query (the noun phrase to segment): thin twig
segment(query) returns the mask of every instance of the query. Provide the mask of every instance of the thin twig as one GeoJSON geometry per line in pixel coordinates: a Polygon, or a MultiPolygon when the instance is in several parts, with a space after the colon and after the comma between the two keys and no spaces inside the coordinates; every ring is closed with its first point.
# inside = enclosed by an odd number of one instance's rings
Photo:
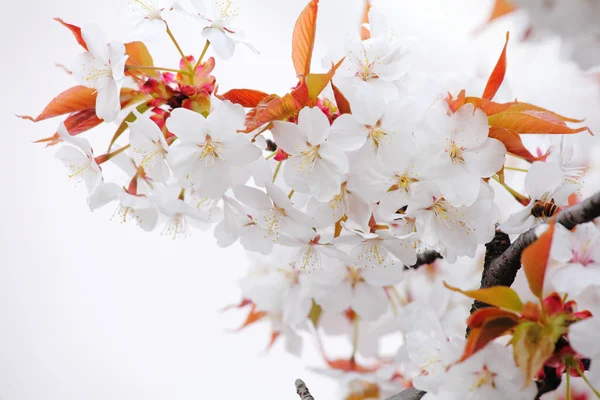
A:
{"type": "Polygon", "coordinates": [[[299,396],[301,400],[314,400],[314,397],[311,395],[309,390],[304,382],[300,379],[296,379],[295,384],[297,393],[299,396]]]}
{"type": "Polygon", "coordinates": [[[413,388],[409,388],[386,399],[387,400],[419,400],[427,393],[414,388],[413,388]]]}

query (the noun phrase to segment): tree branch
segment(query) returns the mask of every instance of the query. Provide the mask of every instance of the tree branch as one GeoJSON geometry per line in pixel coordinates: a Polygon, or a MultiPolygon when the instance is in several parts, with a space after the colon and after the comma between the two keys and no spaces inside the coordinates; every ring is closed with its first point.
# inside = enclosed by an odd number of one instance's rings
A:
{"type": "Polygon", "coordinates": [[[385,400],[419,400],[427,393],[414,388],[408,388],[399,393],[395,394],[385,400]]]}
{"type": "Polygon", "coordinates": [[[418,269],[420,266],[430,264],[439,259],[443,258],[438,252],[430,250],[426,250],[421,253],[417,254],[417,262],[413,265],[409,267],[407,266],[406,265],[405,269],[418,269]]]}
{"type": "Polygon", "coordinates": [[[295,384],[297,393],[299,396],[301,400],[314,400],[314,398],[310,393],[305,383],[300,379],[296,379],[295,384]]]}
{"type": "MultiPolygon", "coordinates": [[[[486,247],[486,258],[481,283],[481,288],[488,288],[494,286],[506,286],[510,287],[514,281],[517,273],[521,267],[520,259],[524,250],[537,239],[534,227],[521,235],[508,247],[500,255],[496,255],[495,249],[500,248],[500,244],[494,241],[501,241],[505,244],[508,239],[507,235],[501,232],[497,232],[495,238],[486,247]]],[[[600,191],[577,205],[567,208],[558,215],[557,222],[569,229],[571,229],[577,225],[591,221],[600,216],[600,191]]],[[[472,312],[486,305],[483,303],[476,303],[472,308],[472,312]]]]}

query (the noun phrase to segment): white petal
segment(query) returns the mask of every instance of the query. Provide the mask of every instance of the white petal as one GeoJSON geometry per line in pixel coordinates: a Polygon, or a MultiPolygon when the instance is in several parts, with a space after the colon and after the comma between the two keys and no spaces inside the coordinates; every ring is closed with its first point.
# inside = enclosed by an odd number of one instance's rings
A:
{"type": "Polygon", "coordinates": [[[235,49],[235,41],[227,36],[224,32],[218,29],[208,27],[203,30],[202,35],[204,39],[210,41],[211,46],[219,58],[225,60],[229,59],[233,56],[235,49]]]}
{"type": "Polygon", "coordinates": [[[93,24],[89,24],[84,27],[81,32],[84,40],[90,52],[96,57],[100,59],[105,62],[109,62],[109,56],[108,41],[105,35],[102,31],[97,25],[93,24]]]}
{"type": "Polygon", "coordinates": [[[97,116],[107,122],[115,120],[121,110],[120,97],[120,87],[118,83],[111,78],[107,83],[107,84],[98,90],[96,102],[96,112],[97,116]]]}
{"type": "Polygon", "coordinates": [[[207,119],[209,126],[209,133],[214,140],[227,140],[241,136],[237,131],[244,129],[245,117],[245,113],[243,107],[238,104],[234,104],[229,101],[223,101],[215,110],[210,113],[207,119]]]}
{"type": "Polygon", "coordinates": [[[328,120],[324,113],[317,107],[312,108],[306,107],[299,112],[298,121],[298,126],[305,132],[307,140],[312,146],[315,146],[322,143],[328,136],[330,129],[330,125],[328,120]]]}
{"type": "Polygon", "coordinates": [[[298,125],[287,122],[274,121],[274,126],[271,131],[277,146],[281,148],[289,154],[296,155],[300,153],[307,148],[307,137],[305,131],[301,129],[298,125]]]}
{"type": "Polygon", "coordinates": [[[118,185],[114,183],[106,183],[98,186],[94,192],[87,198],[88,205],[91,211],[93,211],[101,207],[118,198],[119,193],[123,192],[123,188],[118,185]]]}
{"type": "Polygon", "coordinates": [[[489,138],[482,143],[482,145],[463,152],[463,158],[468,169],[480,177],[490,177],[500,170],[503,165],[504,165],[506,149],[503,143],[493,138],[489,138]]]}
{"type": "Polygon", "coordinates": [[[532,199],[537,200],[541,199],[547,193],[551,194],[553,192],[561,185],[564,180],[564,174],[558,165],[554,163],[534,162],[531,166],[525,178],[525,189],[532,199]]]}
{"type": "Polygon", "coordinates": [[[108,44],[112,76],[117,81],[121,80],[125,78],[125,64],[128,58],[124,44],[116,41],[114,41],[108,44]]]}
{"type": "Polygon", "coordinates": [[[479,109],[475,109],[472,104],[466,104],[457,111],[450,119],[450,130],[453,135],[455,143],[460,147],[469,148],[475,147],[480,145],[487,139],[489,132],[489,125],[487,115],[479,109]]]}
{"type": "Polygon", "coordinates": [[[328,138],[328,142],[345,151],[358,150],[365,142],[369,132],[365,125],[363,125],[356,121],[355,117],[350,114],[344,114],[337,118],[331,127],[331,132],[328,138]]]}
{"type": "Polygon", "coordinates": [[[96,57],[90,52],[84,52],[75,58],[71,67],[72,74],[79,83],[87,87],[98,89],[103,87],[110,81],[112,72],[109,65],[104,61],[96,57]]]}
{"type": "Polygon", "coordinates": [[[249,207],[256,210],[268,210],[272,208],[272,203],[268,196],[265,193],[258,189],[246,186],[237,186],[233,188],[233,192],[237,200],[238,200],[249,207]]]}
{"type": "Polygon", "coordinates": [[[169,131],[176,135],[181,141],[192,143],[204,143],[206,140],[206,132],[207,126],[206,119],[200,114],[185,108],[177,108],[172,111],[170,116],[166,121],[166,125],[169,131]]]}
{"type": "Polygon", "coordinates": [[[388,306],[387,297],[383,288],[379,287],[374,287],[362,282],[356,284],[354,291],[354,296],[351,305],[354,311],[363,319],[369,321],[375,320],[385,313],[388,306]]]}

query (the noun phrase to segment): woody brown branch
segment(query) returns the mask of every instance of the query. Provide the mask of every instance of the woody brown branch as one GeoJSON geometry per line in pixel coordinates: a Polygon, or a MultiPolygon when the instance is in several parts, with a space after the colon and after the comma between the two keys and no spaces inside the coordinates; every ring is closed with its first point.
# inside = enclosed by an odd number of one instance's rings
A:
{"type": "MultiPolygon", "coordinates": [[[[481,283],[481,288],[487,288],[495,286],[506,286],[510,287],[514,281],[518,272],[521,267],[521,256],[524,250],[537,239],[534,227],[521,235],[511,244],[507,234],[498,231],[492,241],[486,245],[486,255],[481,283]]],[[[556,221],[568,229],[572,229],[577,225],[591,221],[600,216],[600,191],[577,205],[567,208],[558,215],[556,221]]],[[[485,303],[475,302],[472,308],[472,312],[480,308],[487,306],[485,303]]]]}

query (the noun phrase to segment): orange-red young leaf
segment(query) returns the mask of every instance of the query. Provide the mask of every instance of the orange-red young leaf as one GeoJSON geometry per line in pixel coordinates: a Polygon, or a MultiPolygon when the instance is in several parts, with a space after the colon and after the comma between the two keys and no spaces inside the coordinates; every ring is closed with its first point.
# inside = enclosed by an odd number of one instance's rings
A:
{"type": "Polygon", "coordinates": [[[336,71],[342,63],[344,59],[341,59],[337,64],[333,65],[330,70],[326,73],[318,74],[308,74],[305,80],[308,90],[308,96],[312,103],[308,105],[314,105],[318,97],[332,79],[336,71]]]}
{"type": "Polygon", "coordinates": [[[291,94],[287,94],[281,98],[275,95],[271,95],[266,98],[255,108],[250,111],[246,116],[246,122],[245,120],[246,129],[242,132],[249,133],[264,125],[276,120],[287,120],[288,118],[296,116],[302,107],[291,94]]]}
{"type": "Polygon", "coordinates": [[[261,91],[248,89],[233,89],[221,95],[216,96],[222,100],[228,100],[235,104],[239,104],[246,108],[252,108],[257,107],[259,103],[270,95],[261,91]]]}
{"type": "Polygon", "coordinates": [[[347,372],[368,373],[376,371],[379,367],[365,367],[359,364],[353,359],[338,359],[334,360],[325,360],[330,368],[347,372]]]}
{"type": "Polygon", "coordinates": [[[483,93],[482,99],[491,100],[496,94],[504,79],[506,71],[507,62],[506,57],[507,47],[509,39],[509,32],[507,32],[505,44],[502,52],[493,71],[489,78],[483,93]]]}
{"type": "Polygon", "coordinates": [[[515,101],[515,102],[505,104],[511,105],[508,110],[516,112],[534,111],[538,111],[550,114],[555,117],[564,122],[579,123],[585,122],[581,119],[577,119],[566,117],[554,112],[535,105],[529,103],[519,102],[515,101]]]}
{"type": "Polygon", "coordinates": [[[361,40],[366,40],[371,38],[370,30],[365,27],[366,24],[369,24],[369,13],[371,9],[371,7],[370,0],[364,0],[365,4],[362,17],[360,29],[360,34],[361,40]]]}
{"type": "Polygon", "coordinates": [[[272,348],[276,341],[279,337],[281,333],[280,331],[272,331],[269,343],[268,342],[267,349],[265,350],[269,350],[272,348]]]}
{"type": "Polygon", "coordinates": [[[337,107],[341,114],[351,114],[352,110],[349,102],[347,99],[339,89],[332,81],[331,84],[335,99],[337,107]]]}
{"type": "Polygon", "coordinates": [[[238,331],[243,329],[248,326],[260,320],[266,316],[266,312],[258,311],[256,311],[256,305],[252,304],[252,305],[251,309],[244,322],[238,329],[238,331]]]}
{"type": "Polygon", "coordinates": [[[549,226],[548,230],[541,235],[535,242],[526,248],[521,257],[521,261],[528,281],[529,286],[533,294],[542,300],[545,274],[551,247],[555,223],[553,220],[549,226]]]}
{"type": "Polygon", "coordinates": [[[51,101],[42,112],[42,113],[35,118],[28,116],[18,116],[21,118],[30,120],[36,122],[62,115],[93,108],[95,108],[96,98],[96,90],[94,89],[83,86],[75,86],[60,94],[51,101]]]}
{"type": "MultiPolygon", "coordinates": [[[[84,110],[71,114],[64,122],[66,128],[70,135],[73,136],[80,134],[97,126],[103,122],[103,120],[99,119],[96,114],[95,109],[87,109],[89,110],[84,110]]],[[[59,136],[58,131],[52,136],[35,141],[35,143],[46,143],[47,147],[55,145],[61,142],[62,140],[59,136]]]]}
{"type": "Polygon", "coordinates": [[[514,319],[515,321],[519,321],[519,316],[515,312],[498,308],[492,307],[486,307],[477,310],[470,315],[467,321],[467,325],[472,329],[476,328],[480,328],[489,320],[498,318],[502,317],[505,318],[514,319]]]}
{"type": "Polygon", "coordinates": [[[523,304],[517,293],[509,287],[501,286],[496,286],[489,288],[467,291],[462,290],[451,286],[444,282],[444,285],[450,290],[461,293],[466,296],[485,303],[494,306],[517,312],[520,312],[523,304]]]}
{"type": "Polygon", "coordinates": [[[517,6],[513,4],[511,0],[495,0],[494,6],[491,14],[487,22],[491,22],[494,20],[517,10],[517,6]]]}
{"type": "Polygon", "coordinates": [[[57,17],[58,18],[54,18],[54,20],[60,23],[71,31],[73,34],[78,43],[88,52],[88,48],[86,43],[82,36],[81,29],[80,27],[67,23],[63,20],[62,19],[57,17]]]}
{"type": "MultiPolygon", "coordinates": [[[[144,43],[138,41],[136,42],[126,43],[125,46],[126,50],[126,54],[129,56],[126,62],[126,66],[139,66],[150,67],[154,66],[153,59],[146,46],[144,43]]],[[[148,70],[144,69],[143,74],[149,76],[157,76],[157,71],[149,69],[148,70]]]]}
{"type": "Polygon", "coordinates": [[[523,111],[514,111],[510,109],[488,117],[488,120],[491,127],[502,128],[514,131],[519,134],[573,134],[585,131],[592,133],[588,127],[573,128],[569,128],[564,121],[560,119],[557,115],[544,111],[533,110],[523,111]]]}
{"type": "Polygon", "coordinates": [[[514,318],[502,316],[499,316],[495,318],[490,318],[485,321],[480,328],[476,328],[471,330],[467,339],[464,352],[459,361],[460,362],[464,361],[477,352],[485,347],[489,343],[497,338],[502,336],[519,324],[514,318]]]}
{"type": "Polygon", "coordinates": [[[526,149],[518,133],[512,130],[498,127],[490,127],[488,137],[496,139],[503,143],[510,154],[517,156],[531,162],[543,160],[547,157],[549,153],[539,156],[534,155],[526,149]]]}
{"type": "Polygon", "coordinates": [[[297,77],[305,76],[310,73],[310,69],[315,39],[318,8],[318,0],[311,0],[299,17],[294,27],[292,43],[292,58],[297,77]]]}
{"type": "Polygon", "coordinates": [[[511,342],[513,347],[515,362],[524,373],[525,377],[525,382],[529,383],[540,371],[546,362],[553,354],[556,342],[561,337],[551,330],[535,322],[524,322],[517,327],[511,342]]]}

